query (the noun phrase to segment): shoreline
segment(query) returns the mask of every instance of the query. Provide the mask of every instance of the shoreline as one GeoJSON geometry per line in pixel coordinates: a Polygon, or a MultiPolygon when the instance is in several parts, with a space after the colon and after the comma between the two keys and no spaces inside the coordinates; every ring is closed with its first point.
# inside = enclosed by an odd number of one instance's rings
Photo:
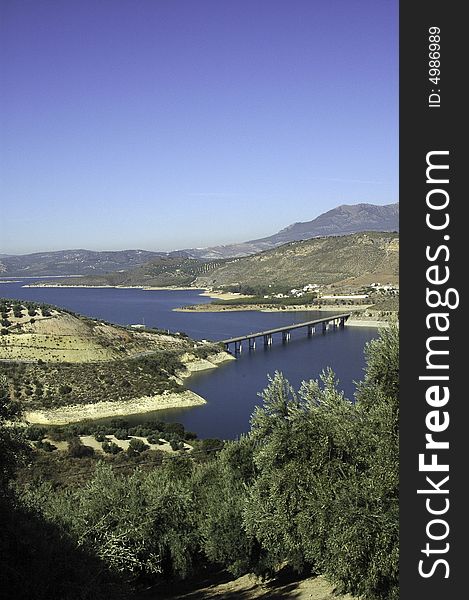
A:
{"type": "Polygon", "coordinates": [[[207,403],[205,399],[191,390],[150,396],[144,396],[125,401],[103,401],[92,404],[83,404],[67,405],[62,407],[50,409],[41,409],[25,412],[24,419],[28,424],[47,425],[63,425],[80,422],[86,420],[96,420],[104,418],[127,416],[134,414],[142,414],[159,410],[188,407],[203,405],[207,403]]]}
{"type": "Polygon", "coordinates": [[[225,351],[221,351],[218,353],[209,355],[205,358],[192,358],[189,352],[182,356],[181,361],[187,371],[179,372],[177,373],[177,377],[181,379],[185,379],[189,377],[194,373],[217,368],[222,364],[226,362],[231,362],[232,360],[236,360],[231,354],[225,351]]]}
{"type": "MultiPolygon", "coordinates": [[[[175,408],[188,408],[206,404],[207,400],[189,388],[178,392],[166,392],[150,396],[144,396],[121,401],[100,401],[95,403],[66,405],[62,407],[47,409],[48,408],[25,411],[23,420],[29,424],[46,425],[64,425],[89,420],[96,420],[114,417],[122,417],[175,408]]],[[[194,373],[218,368],[219,365],[237,359],[227,352],[210,355],[204,359],[190,359],[189,353],[183,359],[184,371],[178,372],[174,378],[180,385],[194,373]]]]}
{"type": "Polygon", "coordinates": [[[162,287],[164,286],[124,285],[117,285],[103,284],[105,285],[67,284],[38,283],[36,284],[28,284],[21,286],[25,288],[74,288],[97,289],[136,289],[154,291],[189,291],[206,290],[206,288],[199,287],[179,286],[170,286],[162,287]]]}
{"type": "MultiPolygon", "coordinates": [[[[301,305],[288,307],[284,309],[275,307],[262,309],[259,305],[229,307],[226,312],[244,311],[255,311],[267,313],[282,312],[280,313],[293,312],[337,312],[340,307],[340,312],[348,312],[357,311],[356,307],[346,306],[339,307],[335,306],[328,306],[311,308],[311,306],[301,305]]],[[[358,327],[385,328],[389,328],[393,319],[365,318],[361,318],[357,315],[348,318],[345,326],[358,327]]],[[[219,308],[212,310],[206,307],[211,305],[201,305],[200,309],[195,308],[191,309],[177,308],[171,310],[179,312],[225,312],[222,305],[219,305],[219,308]]],[[[362,310],[366,310],[366,305],[362,310]]]]}
{"type": "Polygon", "coordinates": [[[188,286],[157,286],[135,285],[112,285],[108,284],[100,285],[72,284],[34,283],[32,284],[26,284],[21,287],[26,288],[73,288],[96,289],[132,289],[148,291],[200,291],[200,296],[209,297],[215,299],[228,300],[240,298],[249,298],[251,296],[233,292],[212,291],[211,288],[188,286]]]}
{"type": "Polygon", "coordinates": [[[350,318],[346,323],[346,326],[355,327],[361,327],[384,328],[389,328],[392,322],[383,320],[363,319],[364,320],[350,318]]]}
{"type": "MultiPolygon", "coordinates": [[[[245,305],[202,304],[188,307],[179,307],[171,309],[175,312],[226,312],[247,311],[270,312],[337,312],[354,312],[358,310],[356,305],[345,305],[341,306],[333,305],[323,305],[319,306],[301,305],[265,306],[261,304],[245,305]]],[[[363,305],[359,310],[367,310],[371,305],[363,305]]]]}
{"type": "Polygon", "coordinates": [[[208,297],[215,299],[225,300],[238,299],[244,299],[254,297],[249,295],[236,292],[221,291],[213,290],[209,288],[199,288],[205,291],[199,295],[203,296],[208,297]]]}

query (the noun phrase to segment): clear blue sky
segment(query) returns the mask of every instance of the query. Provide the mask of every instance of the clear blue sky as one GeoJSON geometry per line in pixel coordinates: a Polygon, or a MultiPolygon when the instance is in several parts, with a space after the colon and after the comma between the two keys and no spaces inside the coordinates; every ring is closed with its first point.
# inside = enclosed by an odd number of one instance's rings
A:
{"type": "Polygon", "coordinates": [[[398,1],[392,0],[0,0],[0,99],[1,253],[20,253],[70,248],[167,250],[235,242],[268,235],[294,222],[309,220],[338,205],[365,202],[384,204],[398,201],[398,1]]]}

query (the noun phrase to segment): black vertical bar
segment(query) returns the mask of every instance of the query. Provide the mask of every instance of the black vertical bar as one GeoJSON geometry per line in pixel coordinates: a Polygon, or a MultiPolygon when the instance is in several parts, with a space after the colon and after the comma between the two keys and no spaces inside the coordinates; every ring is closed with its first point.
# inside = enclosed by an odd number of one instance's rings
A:
{"type": "Polygon", "coordinates": [[[458,597],[457,589],[466,589],[467,553],[467,514],[469,503],[464,487],[469,478],[469,438],[467,408],[469,402],[464,374],[469,371],[468,356],[464,341],[466,337],[464,279],[468,272],[464,265],[469,252],[468,223],[464,217],[469,200],[462,188],[467,152],[462,140],[467,117],[462,89],[467,86],[467,27],[462,12],[464,3],[428,1],[400,3],[400,192],[401,282],[400,328],[401,350],[401,440],[400,451],[401,473],[400,504],[401,517],[400,580],[401,600],[444,600],[458,597]],[[428,418],[431,426],[436,425],[426,395],[429,386],[449,387],[449,402],[437,410],[442,423],[446,413],[450,420],[448,428],[432,436],[436,440],[449,442],[449,449],[427,450],[428,418]],[[448,289],[453,289],[450,304],[455,304],[459,295],[459,307],[429,307],[426,288],[439,291],[443,297],[448,289]],[[430,342],[435,349],[449,350],[449,354],[438,355],[432,363],[447,364],[449,369],[428,369],[428,341],[431,336],[448,336],[448,340],[430,342]],[[419,468],[419,455],[424,454],[424,463],[429,463],[434,452],[439,464],[448,464],[450,470],[430,472],[419,468]],[[432,162],[450,166],[448,170],[430,171],[430,183],[426,175],[428,153],[433,151],[449,152],[432,156],[432,162]],[[445,209],[435,210],[427,205],[427,194],[438,189],[445,191],[430,194],[430,203],[444,202],[447,194],[450,201],[445,209]],[[448,282],[436,284],[428,282],[436,273],[449,274],[448,282]],[[447,331],[437,331],[436,318],[428,317],[432,313],[441,313],[440,326],[450,323],[447,331]],[[430,71],[437,63],[430,63],[432,48],[440,53],[438,71],[430,71]],[[448,227],[433,230],[426,221],[428,215],[434,225],[444,224],[447,213],[449,220],[448,227]],[[423,379],[419,376],[450,376],[448,381],[423,379]],[[431,183],[437,177],[450,179],[448,183],[431,183]],[[439,270],[427,272],[428,268],[436,265],[439,270]],[[435,492],[418,494],[419,489],[435,492]],[[440,79],[431,82],[432,73],[440,79]],[[437,39],[439,47],[429,45],[437,39]],[[442,511],[439,516],[428,511],[442,511]],[[439,38],[430,38],[433,31],[439,38]],[[447,483],[440,482],[449,475],[447,483]]]}

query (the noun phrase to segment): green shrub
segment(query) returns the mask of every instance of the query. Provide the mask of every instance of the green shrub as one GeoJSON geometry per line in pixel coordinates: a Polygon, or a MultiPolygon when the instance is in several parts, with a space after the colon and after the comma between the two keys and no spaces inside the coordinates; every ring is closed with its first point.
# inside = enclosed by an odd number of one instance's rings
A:
{"type": "Polygon", "coordinates": [[[147,444],[146,444],[140,439],[136,438],[132,438],[130,441],[129,446],[126,452],[130,455],[140,454],[142,452],[150,448],[147,444]]]}
{"type": "Polygon", "coordinates": [[[105,453],[113,454],[114,455],[119,453],[123,450],[120,446],[115,443],[111,441],[107,442],[103,442],[102,444],[102,448],[105,453]]]}
{"type": "Polygon", "coordinates": [[[57,449],[57,447],[46,440],[45,441],[41,440],[34,443],[35,447],[46,452],[51,452],[57,449]]]}
{"type": "Polygon", "coordinates": [[[117,439],[122,440],[127,440],[129,437],[128,430],[124,429],[117,429],[114,431],[114,435],[117,439]]]}
{"type": "Polygon", "coordinates": [[[251,440],[243,436],[238,442],[229,442],[223,450],[217,454],[215,459],[199,466],[193,478],[194,505],[199,536],[203,551],[211,562],[222,565],[235,576],[258,570],[262,551],[255,537],[247,533],[243,524],[243,515],[250,487],[256,474],[253,459],[254,446],[251,440]]]}
{"type": "Polygon", "coordinates": [[[206,438],[198,442],[195,447],[195,455],[199,460],[203,460],[214,457],[218,452],[222,450],[224,446],[224,442],[216,438],[206,438]]]}
{"type": "Polygon", "coordinates": [[[149,444],[160,444],[160,436],[154,433],[147,436],[147,440],[149,444]]]}
{"type": "Polygon", "coordinates": [[[185,434],[185,430],[184,426],[180,423],[165,423],[163,431],[168,434],[176,434],[181,439],[183,439],[185,434]]]}
{"type": "Polygon", "coordinates": [[[93,448],[89,446],[85,446],[81,441],[79,437],[70,439],[68,446],[68,453],[71,457],[78,458],[88,457],[93,456],[95,452],[93,448]]]}
{"type": "Polygon", "coordinates": [[[26,429],[25,434],[26,439],[33,441],[41,441],[46,435],[46,429],[42,427],[34,425],[31,425],[26,429]]]}

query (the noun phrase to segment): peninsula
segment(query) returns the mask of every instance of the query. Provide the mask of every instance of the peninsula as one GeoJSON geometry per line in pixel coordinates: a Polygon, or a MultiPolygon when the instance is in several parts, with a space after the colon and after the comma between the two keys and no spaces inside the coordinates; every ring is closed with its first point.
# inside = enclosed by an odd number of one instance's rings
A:
{"type": "Polygon", "coordinates": [[[125,327],[87,318],[72,312],[47,305],[3,299],[0,303],[2,326],[0,338],[0,373],[6,381],[11,399],[19,402],[26,420],[32,423],[55,424],[120,415],[134,414],[169,408],[193,406],[205,403],[203,398],[184,387],[184,381],[192,372],[214,368],[234,358],[215,343],[194,341],[184,334],[152,329],[125,327]]]}

